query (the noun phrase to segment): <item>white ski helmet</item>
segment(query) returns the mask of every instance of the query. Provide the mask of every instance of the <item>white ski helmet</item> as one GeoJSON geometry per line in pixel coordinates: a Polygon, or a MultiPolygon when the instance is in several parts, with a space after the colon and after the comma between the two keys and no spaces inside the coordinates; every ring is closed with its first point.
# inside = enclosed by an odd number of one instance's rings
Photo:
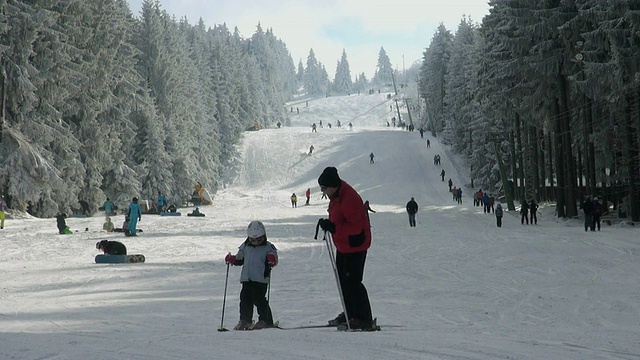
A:
{"type": "Polygon", "coordinates": [[[258,221],[253,221],[248,225],[247,232],[248,237],[253,238],[258,238],[266,235],[265,227],[264,226],[262,222],[258,221]]]}

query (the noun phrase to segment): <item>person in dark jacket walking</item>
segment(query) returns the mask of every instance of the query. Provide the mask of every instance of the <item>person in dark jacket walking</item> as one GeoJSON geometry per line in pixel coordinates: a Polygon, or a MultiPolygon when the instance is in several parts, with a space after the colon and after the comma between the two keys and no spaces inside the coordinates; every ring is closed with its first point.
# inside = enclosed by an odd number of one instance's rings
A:
{"type": "Polygon", "coordinates": [[[595,231],[596,227],[599,232],[601,229],[601,221],[600,219],[603,212],[603,207],[601,203],[599,201],[598,197],[595,197],[593,203],[593,210],[592,215],[593,219],[591,227],[591,231],[595,231]]]}
{"type": "Polygon", "coordinates": [[[593,216],[594,206],[590,196],[587,196],[586,200],[583,202],[582,206],[585,218],[584,227],[586,232],[590,228],[594,229],[593,228],[593,216]]]}
{"type": "Polygon", "coordinates": [[[528,214],[529,208],[528,204],[525,199],[525,201],[522,203],[520,213],[521,211],[521,224],[525,225],[524,224],[526,220],[527,226],[529,223],[529,219],[528,214]]]}
{"type": "Polygon", "coordinates": [[[502,226],[503,210],[501,203],[499,203],[496,205],[495,212],[496,219],[497,225],[497,227],[501,227],[502,226]]]}
{"type": "Polygon", "coordinates": [[[442,181],[444,182],[445,175],[445,171],[443,168],[440,174],[442,181]]]}
{"type": "Polygon", "coordinates": [[[449,190],[451,193],[451,191],[453,184],[451,177],[448,181],[449,190]]]}
{"type": "Polygon", "coordinates": [[[410,201],[406,204],[406,210],[408,214],[410,227],[415,227],[416,225],[415,217],[417,212],[418,212],[418,205],[416,201],[415,202],[414,197],[412,197],[410,201]]]}
{"type": "Polygon", "coordinates": [[[530,219],[530,223],[533,224],[537,224],[537,211],[539,206],[538,205],[535,201],[536,200],[532,199],[529,205],[530,219]]]}
{"type": "Polygon", "coordinates": [[[329,218],[320,220],[319,225],[326,232],[331,233],[336,250],[335,264],[340,284],[348,319],[344,312],[338,315],[335,319],[329,320],[329,325],[337,325],[349,323],[349,327],[355,329],[365,329],[373,327],[373,320],[370,303],[366,287],[362,283],[367,252],[371,244],[371,230],[368,216],[361,197],[351,185],[339,178],[336,167],[326,167],[318,179],[318,183],[322,192],[327,194],[330,200],[328,208],[329,218]]]}

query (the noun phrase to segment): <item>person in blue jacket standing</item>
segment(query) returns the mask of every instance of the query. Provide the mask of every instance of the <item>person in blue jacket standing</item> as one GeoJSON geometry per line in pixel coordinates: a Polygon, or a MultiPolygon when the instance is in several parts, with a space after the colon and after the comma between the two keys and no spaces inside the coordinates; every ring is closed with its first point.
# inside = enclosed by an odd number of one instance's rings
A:
{"type": "Polygon", "coordinates": [[[158,214],[162,213],[166,204],[166,197],[160,192],[162,191],[158,191],[157,204],[157,208],[158,214]]]}
{"type": "Polygon", "coordinates": [[[138,203],[138,197],[133,197],[132,201],[129,206],[128,212],[127,212],[129,219],[128,229],[129,231],[129,236],[137,236],[136,233],[137,222],[141,219],[141,209],[138,203]]]}

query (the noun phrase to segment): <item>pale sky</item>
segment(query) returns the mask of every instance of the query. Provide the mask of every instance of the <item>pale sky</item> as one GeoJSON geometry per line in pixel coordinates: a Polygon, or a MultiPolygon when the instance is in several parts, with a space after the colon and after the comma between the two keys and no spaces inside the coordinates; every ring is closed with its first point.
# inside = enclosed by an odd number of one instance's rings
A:
{"type": "MultiPolygon", "coordinates": [[[[334,78],[337,62],[341,59],[342,49],[346,50],[352,77],[363,72],[370,79],[374,75],[380,49],[384,48],[394,68],[401,70],[422,59],[423,52],[428,46],[439,24],[443,23],[450,31],[455,32],[463,16],[470,16],[473,21],[479,23],[490,9],[486,0],[277,0],[160,0],[162,8],[178,18],[185,16],[192,25],[201,17],[207,26],[225,23],[231,31],[237,26],[243,37],[250,38],[259,22],[264,30],[272,28],[275,36],[284,42],[291,53],[296,68],[301,58],[305,67],[309,50],[313,49],[317,59],[326,66],[330,79],[334,78]]],[[[128,0],[134,15],[139,16],[142,0],[128,0]]]]}

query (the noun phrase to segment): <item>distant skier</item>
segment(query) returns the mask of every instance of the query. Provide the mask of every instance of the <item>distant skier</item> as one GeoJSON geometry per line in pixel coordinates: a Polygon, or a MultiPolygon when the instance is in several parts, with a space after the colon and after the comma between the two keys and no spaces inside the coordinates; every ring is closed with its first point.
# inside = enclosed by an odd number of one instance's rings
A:
{"type": "Polygon", "coordinates": [[[293,208],[296,208],[297,206],[297,197],[295,193],[294,192],[290,198],[291,202],[293,208]]]}
{"type": "Polygon", "coordinates": [[[443,168],[440,174],[441,177],[443,182],[444,182],[445,175],[445,171],[443,168]]]}
{"type": "Polygon", "coordinates": [[[315,123],[313,123],[312,126],[312,132],[317,132],[317,127],[315,123]]]}
{"type": "Polygon", "coordinates": [[[451,191],[453,184],[451,177],[448,181],[449,191],[451,191]]]}
{"type": "Polygon", "coordinates": [[[0,229],[3,229],[5,224],[5,212],[8,208],[4,198],[4,196],[0,196],[0,229]]]}
{"type": "Polygon", "coordinates": [[[406,210],[408,214],[410,227],[415,227],[416,225],[415,216],[418,211],[418,205],[416,201],[415,202],[414,197],[412,197],[410,201],[406,204],[406,210]]]}
{"type": "Polygon", "coordinates": [[[166,204],[166,197],[160,192],[162,191],[158,191],[157,202],[157,210],[158,214],[162,213],[166,204]]]}
{"type": "Polygon", "coordinates": [[[427,148],[430,148],[430,141],[431,140],[427,139],[427,148]]]}
{"type": "Polygon", "coordinates": [[[313,149],[314,151],[314,147],[312,144],[309,149],[308,155],[312,155],[313,149]]]}
{"type": "Polygon", "coordinates": [[[129,236],[137,236],[136,231],[137,222],[141,220],[141,209],[138,203],[138,197],[133,197],[128,209],[127,213],[129,220],[128,228],[129,232],[124,234],[126,234],[129,236]]]}
{"type": "Polygon", "coordinates": [[[305,205],[309,205],[310,203],[310,197],[311,193],[310,188],[308,188],[305,193],[306,198],[306,202],[305,205]]]}
{"type": "Polygon", "coordinates": [[[374,164],[374,153],[372,153],[374,152],[370,153],[369,158],[370,156],[370,164],[374,164]]]}
{"type": "Polygon", "coordinates": [[[501,203],[496,204],[495,213],[497,223],[497,227],[501,227],[502,224],[503,210],[501,203]]]}
{"type": "Polygon", "coordinates": [[[527,225],[529,224],[529,220],[528,216],[529,208],[528,204],[525,199],[521,206],[521,223],[523,226],[526,220],[527,225]]]}
{"type": "Polygon", "coordinates": [[[105,212],[105,216],[110,216],[115,215],[114,209],[114,205],[108,196],[103,206],[105,212]]]}
{"type": "Polygon", "coordinates": [[[530,217],[530,223],[533,224],[537,224],[537,210],[539,206],[538,205],[535,201],[535,199],[532,199],[529,205],[530,217]]]}

